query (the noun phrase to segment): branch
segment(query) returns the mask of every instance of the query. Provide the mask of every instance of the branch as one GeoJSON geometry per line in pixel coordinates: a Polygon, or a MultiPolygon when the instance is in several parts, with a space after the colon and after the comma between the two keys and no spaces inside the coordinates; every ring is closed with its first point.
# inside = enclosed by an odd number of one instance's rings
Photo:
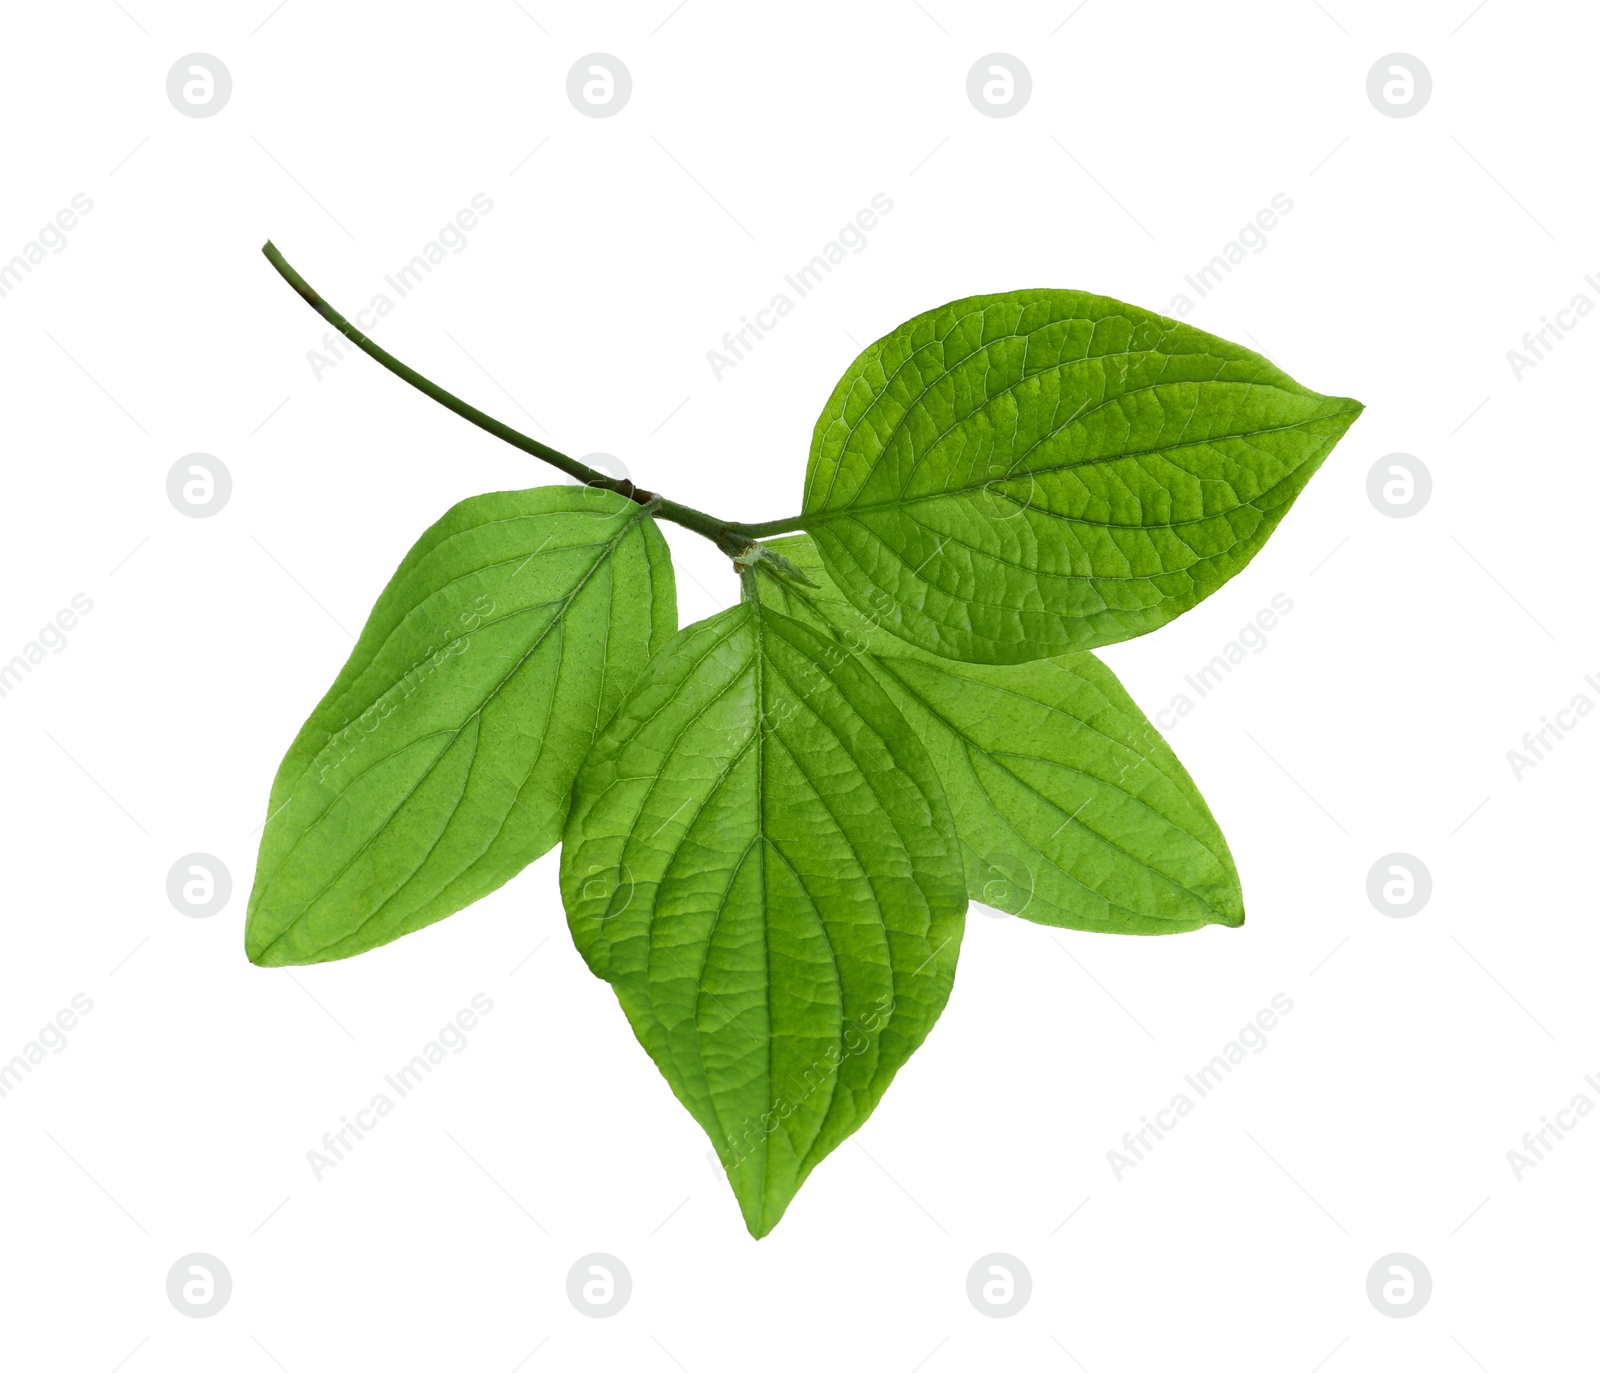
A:
{"type": "Polygon", "coordinates": [[[642,504],[656,503],[655,515],[705,536],[731,557],[738,557],[752,542],[739,526],[636,487],[633,481],[603,473],[508,426],[430,381],[366,336],[320,296],[286,260],[270,240],[261,249],[278,273],[320,316],[383,367],[446,408],[489,433],[559,469],[588,486],[609,490],[642,504]]]}

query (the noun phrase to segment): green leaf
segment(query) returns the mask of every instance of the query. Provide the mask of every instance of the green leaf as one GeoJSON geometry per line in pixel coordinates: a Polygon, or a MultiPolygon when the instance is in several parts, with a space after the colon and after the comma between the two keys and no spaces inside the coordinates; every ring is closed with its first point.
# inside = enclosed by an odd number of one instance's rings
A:
{"type": "Polygon", "coordinates": [[[963,849],[969,896],[989,906],[1045,925],[1128,934],[1176,933],[1215,923],[1237,927],[1245,919],[1238,876],[1223,836],[1190,777],[1109,668],[1087,652],[1011,666],[962,664],[911,648],[856,612],[832,583],[809,536],[777,540],[769,547],[796,575],[764,574],[759,589],[767,603],[834,635],[872,671],[925,743],[946,792],[963,849]]]}
{"type": "Polygon", "coordinates": [[[644,507],[611,492],[558,486],[477,496],[452,507],[412,548],[382,592],[346,666],[293,742],[274,780],[248,913],[245,949],[263,966],[319,962],[358,954],[443,918],[498,887],[558,842],[567,815],[573,778],[599,726],[611,716],[649,656],[677,629],[674,581],[666,544],[644,507]]]}
{"type": "Polygon", "coordinates": [[[575,942],[594,974],[611,983],[638,1039],[716,1147],[752,1236],[768,1234],[814,1166],[860,1125],[940,1014],[952,986],[966,903],[960,854],[941,788],[925,750],[863,665],[799,622],[751,600],[682,631],[643,674],[580,770],[562,853],[562,892],[575,942]]]}
{"type": "Polygon", "coordinates": [[[887,629],[918,647],[967,662],[1014,663],[1095,647],[1157,629],[1216,590],[1251,559],[1363,406],[1309,391],[1255,353],[1169,319],[1104,297],[1064,290],[1032,290],[964,299],[914,318],[864,350],[840,380],[815,427],[801,517],[785,525],[810,531],[841,590],[866,614],[875,591],[888,597],[887,629]]]}

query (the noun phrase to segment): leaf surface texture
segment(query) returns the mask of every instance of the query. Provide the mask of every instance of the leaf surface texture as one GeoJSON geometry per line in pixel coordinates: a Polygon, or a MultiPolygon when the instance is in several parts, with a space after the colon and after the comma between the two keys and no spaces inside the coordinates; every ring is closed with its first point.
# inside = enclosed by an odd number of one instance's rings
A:
{"type": "Polygon", "coordinates": [[[770,1232],[813,1167],[863,1122],[941,1012],[952,985],[966,902],[961,859],[943,794],[926,752],[891,701],[862,665],[814,630],[751,599],[685,630],[655,659],[596,743],[578,778],[562,856],[562,890],[575,943],[593,972],[611,984],[638,1038],[715,1146],[752,1235],[770,1232]]]}
{"type": "Polygon", "coordinates": [[[883,597],[882,627],[922,649],[966,662],[1013,663],[1097,647],[1156,629],[1216,590],[1253,557],[1362,407],[1358,402],[1312,393],[1252,351],[1137,307],[1074,290],[1031,290],[963,299],[914,318],[863,350],[838,384],[815,427],[799,526],[810,532],[841,591],[865,614],[883,597]]]}

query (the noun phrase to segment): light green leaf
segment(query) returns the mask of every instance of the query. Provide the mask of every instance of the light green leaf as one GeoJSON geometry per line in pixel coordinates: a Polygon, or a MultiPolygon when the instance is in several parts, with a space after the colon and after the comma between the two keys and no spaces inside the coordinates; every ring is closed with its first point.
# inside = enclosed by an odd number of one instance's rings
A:
{"type": "Polygon", "coordinates": [[[677,629],[674,581],[666,544],[645,508],[610,491],[560,486],[476,496],[453,507],[412,548],[380,596],[348,662],[289,748],[273,784],[248,913],[245,948],[252,961],[266,966],[318,962],[358,954],[443,918],[498,887],[558,842],[567,815],[572,780],[599,726],[609,718],[647,659],[677,629]]]}
{"type": "Polygon", "coordinates": [[[1006,667],[961,663],[916,650],[857,613],[832,583],[811,539],[803,534],[769,546],[803,580],[764,570],[759,586],[766,602],[838,638],[874,673],[926,745],[949,801],[964,853],[969,896],[989,906],[1046,925],[1129,934],[1176,933],[1215,923],[1237,927],[1245,919],[1239,880],[1225,840],[1188,773],[1108,668],[1087,652],[1006,667]]]}
{"type": "Polygon", "coordinates": [[[1033,290],[965,299],[916,317],[865,349],[841,379],[815,427],[801,518],[784,524],[811,531],[837,584],[859,609],[872,615],[874,592],[887,596],[885,628],[918,647],[969,662],[1017,663],[1122,640],[1157,628],[1215,591],[1251,559],[1363,406],[1311,392],[1250,350],[1112,299],[1065,290],[1033,290]]]}
{"type": "Polygon", "coordinates": [[[752,1236],[769,1233],[813,1167],[861,1124],[940,1014],[952,985],[966,902],[960,854],[944,798],[927,754],[887,696],[859,662],[799,622],[750,600],[683,631],[652,663],[596,742],[578,777],[562,853],[561,888],[575,942],[594,973],[612,984],[638,1038],[718,1151],[752,1236]]]}

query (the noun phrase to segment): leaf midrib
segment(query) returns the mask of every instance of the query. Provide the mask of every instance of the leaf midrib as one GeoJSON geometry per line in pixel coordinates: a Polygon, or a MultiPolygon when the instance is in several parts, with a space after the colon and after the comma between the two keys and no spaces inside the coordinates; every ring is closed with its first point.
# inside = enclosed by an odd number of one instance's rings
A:
{"type": "MultiPolygon", "coordinates": [[[[1188,440],[1147,449],[1108,455],[1033,469],[1011,476],[973,481],[914,496],[903,496],[890,500],[807,512],[800,517],[800,527],[809,531],[817,524],[852,518],[878,510],[897,510],[931,501],[953,498],[1025,478],[1036,480],[1084,468],[1171,454],[1183,449],[1251,439],[1270,434],[1298,429],[1352,412],[1340,409],[1288,424],[1216,435],[1205,439],[1188,440]]],[[[1170,526],[1158,524],[1126,526],[1139,529],[1156,529],[1170,526]]],[[[1290,476],[1312,458],[1306,458],[1290,469],[1290,476]]],[[[1050,518],[1070,519],[1041,511],[1050,518]]],[[[1201,518],[1217,518],[1224,512],[1201,518]]],[[[1251,504],[1258,497],[1238,504],[1251,504]]]]}
{"type": "MultiPolygon", "coordinates": [[[[373,668],[394,637],[418,611],[462,581],[519,560],[524,564],[529,560],[527,554],[510,557],[478,565],[436,586],[419,600],[408,606],[395,622],[388,627],[382,639],[373,645],[367,661],[349,683],[340,701],[326,703],[336,710],[341,710],[364,676],[373,668]]],[[[517,523],[525,520],[585,514],[580,511],[560,509],[530,511],[483,521],[452,530],[442,536],[419,555],[408,568],[404,562],[395,575],[396,579],[387,590],[399,599],[403,585],[398,579],[403,573],[408,579],[420,577],[426,563],[457,540],[496,526],[517,523]]],[[[552,552],[580,552],[586,549],[609,546],[602,542],[577,544],[565,544],[552,552]]],[[[619,510],[615,514],[619,516],[627,512],[619,510]]],[[[374,703],[385,694],[380,692],[374,703]]]]}

